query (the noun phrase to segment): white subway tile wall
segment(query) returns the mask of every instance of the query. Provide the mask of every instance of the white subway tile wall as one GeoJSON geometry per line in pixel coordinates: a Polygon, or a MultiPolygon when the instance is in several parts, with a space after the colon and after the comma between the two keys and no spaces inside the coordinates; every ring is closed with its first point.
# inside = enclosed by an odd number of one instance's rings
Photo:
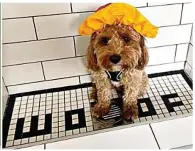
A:
{"type": "Polygon", "coordinates": [[[169,1],[169,0],[168,1],[164,0],[160,1],[161,0],[157,1],[151,1],[149,0],[148,2],[148,6],[152,6],[161,5],[170,5],[180,3],[184,3],[182,2],[188,3],[193,1],[189,0],[184,0],[186,1],[182,0],[173,0],[169,1]]]}
{"type": "Polygon", "coordinates": [[[191,79],[193,79],[193,35],[192,33],[190,43],[188,45],[187,60],[186,59],[185,70],[187,74],[188,74],[191,79]]]}
{"type": "Polygon", "coordinates": [[[91,82],[91,75],[87,75],[83,76],[80,76],[80,83],[87,83],[91,82]]]}
{"type": "Polygon", "coordinates": [[[154,25],[159,26],[177,25],[181,22],[180,21],[181,16],[180,16],[182,8],[182,4],[177,4],[173,5],[169,5],[165,7],[164,6],[148,7],[141,8],[139,9],[141,13],[151,21],[154,25]]]}
{"type": "Polygon", "coordinates": [[[75,57],[75,55],[73,39],[72,37],[68,38],[64,38],[47,40],[39,41],[34,41],[22,43],[17,43],[13,44],[3,45],[3,54],[2,52],[3,58],[3,64],[4,66],[8,65],[12,65],[26,63],[41,61],[58,59],[63,58],[75,57]]]}
{"type": "Polygon", "coordinates": [[[189,49],[187,59],[188,64],[189,63],[192,68],[193,64],[193,59],[192,61],[193,55],[192,57],[193,49],[192,51],[193,47],[192,44],[189,44],[189,49]]]}
{"type": "Polygon", "coordinates": [[[9,98],[9,96],[8,92],[4,83],[4,81],[2,78],[2,87],[1,85],[2,91],[2,111],[3,109],[2,113],[4,113],[4,112],[8,98],[9,98]]]}
{"type": "Polygon", "coordinates": [[[21,17],[45,15],[55,14],[66,13],[71,13],[70,3],[62,3],[64,4],[58,3],[30,3],[32,4],[24,3],[4,3],[2,9],[2,17],[5,18],[12,18],[21,17]]]}
{"type": "Polygon", "coordinates": [[[76,37],[75,37],[76,51],[76,55],[79,56],[84,56],[86,53],[86,51],[88,47],[88,45],[90,41],[90,37],[88,36],[78,36],[76,37]]]}
{"type": "MultiPolygon", "coordinates": [[[[89,76],[85,64],[85,54],[89,43],[90,37],[84,36],[79,36],[78,31],[78,27],[83,20],[100,6],[106,3],[92,3],[88,4],[84,3],[54,3],[50,4],[36,3],[32,4],[28,3],[18,4],[20,3],[6,3],[2,5],[3,19],[2,26],[3,38],[3,76],[5,80],[5,85],[8,86],[8,91],[12,94],[21,92],[37,90],[89,82],[91,81],[90,74],[89,76]]],[[[189,10],[191,9],[192,4],[185,0],[176,0],[164,2],[153,2],[149,1],[130,1],[129,3],[135,6],[155,25],[159,27],[159,35],[154,39],[146,38],[146,44],[149,50],[150,60],[146,69],[147,73],[152,73],[180,69],[184,69],[184,63],[192,66],[192,58],[190,59],[192,51],[192,41],[189,47],[192,27],[192,16],[189,10]],[[188,58],[187,63],[185,63],[188,58]]],[[[191,69],[189,73],[193,73],[191,69]]]]}
{"type": "Polygon", "coordinates": [[[176,47],[175,45],[171,46],[161,47],[155,48],[151,48],[147,49],[149,50],[149,55],[150,57],[148,65],[162,64],[165,63],[172,63],[174,59],[175,55],[176,47]]]}
{"type": "Polygon", "coordinates": [[[159,32],[155,39],[151,39],[147,38],[147,43],[148,47],[155,47],[165,45],[171,45],[183,43],[189,43],[190,39],[192,24],[187,24],[189,25],[172,26],[167,27],[163,27],[159,28],[159,32]]]}
{"type": "Polygon", "coordinates": [[[3,67],[3,75],[5,82],[6,85],[13,85],[25,83],[41,81],[44,80],[43,69],[42,71],[41,63],[33,63],[29,64],[17,65],[13,66],[3,67]]]}
{"type": "Polygon", "coordinates": [[[38,39],[43,39],[52,38],[69,36],[78,35],[78,28],[79,26],[85,18],[90,14],[92,13],[73,13],[75,14],[71,14],[55,15],[51,16],[35,17],[35,23],[37,31],[38,37],[38,39]]]}
{"type": "Polygon", "coordinates": [[[88,3],[90,4],[86,3],[72,3],[72,11],[75,12],[79,12],[92,11],[96,11],[98,7],[102,6],[103,5],[107,3],[88,3]]]}
{"type": "Polygon", "coordinates": [[[36,36],[35,32],[32,18],[20,18],[22,19],[17,19],[3,20],[2,23],[2,35],[3,33],[2,41],[3,43],[18,42],[23,41],[36,40],[36,36]]]}
{"type": "Polygon", "coordinates": [[[184,69],[184,62],[178,62],[176,63],[162,64],[161,65],[147,66],[146,69],[145,68],[147,74],[149,74],[161,72],[165,72],[169,71],[178,70],[184,69]]]}
{"type": "Polygon", "coordinates": [[[13,86],[9,86],[8,88],[9,94],[13,94],[18,93],[34,91],[42,89],[48,89],[53,88],[62,87],[70,85],[78,85],[79,83],[79,77],[71,77],[73,78],[69,78],[54,80],[46,81],[34,83],[25,84],[13,86]]]}
{"type": "Polygon", "coordinates": [[[85,67],[84,62],[84,58],[82,57],[78,57],[76,58],[66,59],[51,61],[43,62],[43,66],[45,73],[46,80],[56,79],[58,78],[69,77],[82,75],[87,74],[87,69],[85,67]]]}
{"type": "Polygon", "coordinates": [[[183,10],[181,23],[192,23],[193,21],[192,17],[190,17],[191,15],[192,9],[192,5],[190,4],[187,4],[183,5],[183,10]]]}
{"type": "Polygon", "coordinates": [[[176,52],[175,61],[177,62],[182,61],[186,61],[186,58],[188,47],[189,44],[179,44],[178,46],[177,44],[176,52]]]}

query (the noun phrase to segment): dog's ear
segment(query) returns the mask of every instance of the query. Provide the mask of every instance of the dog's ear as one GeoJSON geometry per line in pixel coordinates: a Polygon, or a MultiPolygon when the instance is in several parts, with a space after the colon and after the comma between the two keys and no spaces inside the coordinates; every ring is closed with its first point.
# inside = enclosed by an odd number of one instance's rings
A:
{"type": "Polygon", "coordinates": [[[95,35],[94,33],[91,37],[90,44],[88,47],[87,52],[87,68],[93,70],[93,71],[97,71],[99,68],[97,64],[97,60],[95,55],[93,46],[95,39],[95,35]]]}
{"type": "Polygon", "coordinates": [[[140,39],[141,53],[141,57],[139,59],[137,69],[142,70],[147,64],[149,60],[148,50],[147,49],[145,45],[145,40],[143,36],[142,35],[140,39]]]}

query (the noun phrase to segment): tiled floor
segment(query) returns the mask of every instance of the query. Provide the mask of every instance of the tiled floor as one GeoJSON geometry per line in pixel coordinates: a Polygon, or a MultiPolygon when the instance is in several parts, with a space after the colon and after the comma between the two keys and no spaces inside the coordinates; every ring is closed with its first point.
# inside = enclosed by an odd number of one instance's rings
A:
{"type": "Polygon", "coordinates": [[[6,112],[3,122],[3,128],[4,134],[3,139],[4,143],[4,147],[20,148],[35,145],[46,144],[47,148],[57,148],[61,146],[64,148],[74,148],[76,147],[71,145],[77,142],[82,142],[79,148],[94,148],[107,148],[120,148],[121,144],[117,144],[119,136],[124,139],[122,143],[123,145],[130,143],[129,148],[174,148],[192,144],[191,139],[192,120],[191,117],[185,117],[192,115],[192,91],[192,84],[183,71],[172,71],[172,72],[153,74],[149,75],[150,78],[149,83],[150,87],[148,90],[146,95],[139,98],[138,106],[139,110],[139,117],[133,121],[126,121],[122,118],[121,105],[122,100],[120,95],[114,89],[113,92],[112,107],[108,115],[104,116],[103,119],[96,119],[91,116],[91,107],[95,104],[94,100],[89,99],[89,95],[91,90],[91,84],[86,84],[33,92],[24,93],[11,95],[7,105],[6,112]],[[97,146],[94,143],[103,139],[107,140],[106,137],[111,139],[114,145],[108,144],[105,146],[97,146]],[[82,137],[61,142],[51,143],[56,141],[88,135],[98,133],[97,135],[82,137]],[[84,145],[87,140],[95,140],[95,142],[89,141],[89,146],[84,145]],[[177,133],[184,137],[178,138],[177,133]],[[105,133],[102,132],[113,130],[116,130],[105,133]],[[164,136],[171,135],[168,139],[164,136]],[[134,128],[126,128],[132,126],[134,128]],[[125,128],[121,130],[117,130],[117,129],[125,128]],[[140,146],[138,146],[139,142],[141,142],[140,146]]]}

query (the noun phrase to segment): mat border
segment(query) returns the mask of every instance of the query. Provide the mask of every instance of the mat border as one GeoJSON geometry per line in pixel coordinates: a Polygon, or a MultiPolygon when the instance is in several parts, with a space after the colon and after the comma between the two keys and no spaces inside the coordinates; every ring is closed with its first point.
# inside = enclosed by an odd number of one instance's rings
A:
{"type": "MultiPolygon", "coordinates": [[[[3,148],[12,149],[16,149],[29,147],[33,146],[38,145],[60,141],[86,136],[93,135],[98,133],[107,132],[120,129],[127,128],[144,125],[151,123],[155,123],[165,121],[171,120],[179,118],[183,118],[185,117],[192,116],[192,113],[183,114],[181,115],[177,115],[169,117],[158,119],[154,121],[153,120],[149,121],[124,125],[104,129],[100,130],[93,130],[95,131],[80,134],[62,137],[57,138],[43,141],[32,143],[25,144],[12,146],[13,147],[5,147],[8,134],[9,127],[11,120],[11,118],[16,97],[20,97],[24,96],[31,95],[46,93],[57,92],[61,91],[77,89],[82,88],[91,87],[92,85],[92,83],[85,83],[83,84],[75,85],[49,89],[34,91],[22,93],[13,94],[9,96],[5,110],[3,120],[3,131],[2,146],[3,148]]],[[[162,72],[158,73],[148,74],[148,77],[151,78],[162,76],[172,75],[177,74],[181,74],[192,90],[193,90],[193,82],[187,75],[184,70],[175,70],[177,71],[162,72]]]]}

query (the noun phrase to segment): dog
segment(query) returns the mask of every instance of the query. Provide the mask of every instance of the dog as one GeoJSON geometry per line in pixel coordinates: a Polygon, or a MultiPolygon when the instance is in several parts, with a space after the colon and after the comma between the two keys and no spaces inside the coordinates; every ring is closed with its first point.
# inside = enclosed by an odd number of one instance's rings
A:
{"type": "Polygon", "coordinates": [[[111,89],[115,88],[118,90],[123,90],[123,117],[127,120],[134,119],[138,117],[138,110],[137,101],[139,96],[145,94],[148,86],[148,77],[144,70],[144,69],[148,62],[149,58],[147,49],[145,45],[145,41],[144,37],[137,32],[130,26],[125,25],[118,23],[111,25],[106,25],[101,29],[95,32],[91,36],[90,43],[87,50],[87,67],[92,77],[92,91],[91,98],[98,101],[92,109],[93,116],[97,117],[101,117],[105,115],[109,112],[111,105],[111,96],[112,98],[111,89]]]}

